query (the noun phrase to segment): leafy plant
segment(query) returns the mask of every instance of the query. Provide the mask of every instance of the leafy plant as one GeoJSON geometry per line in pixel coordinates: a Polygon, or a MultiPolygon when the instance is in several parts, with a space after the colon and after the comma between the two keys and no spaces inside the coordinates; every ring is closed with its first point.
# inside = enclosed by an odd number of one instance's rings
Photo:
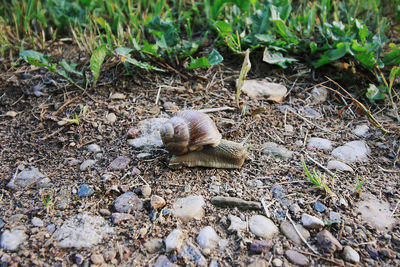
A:
{"type": "Polygon", "coordinates": [[[107,45],[101,45],[103,46],[99,46],[96,50],[95,49],[90,59],[90,66],[89,66],[93,74],[93,85],[95,88],[97,81],[100,71],[101,65],[102,65],[105,58],[107,54],[108,50],[106,46],[107,45]]]}
{"type": "Polygon", "coordinates": [[[211,53],[206,57],[203,56],[203,57],[195,59],[191,57],[191,61],[188,67],[188,69],[200,68],[204,68],[212,66],[218,64],[223,61],[223,57],[221,56],[217,50],[213,49],[211,53]]]}
{"type": "Polygon", "coordinates": [[[303,167],[304,170],[308,178],[313,184],[319,188],[323,189],[324,191],[330,195],[334,195],[334,194],[326,183],[325,180],[325,175],[323,175],[320,171],[313,169],[311,174],[307,167],[305,163],[304,159],[302,156],[301,160],[303,167]]]}

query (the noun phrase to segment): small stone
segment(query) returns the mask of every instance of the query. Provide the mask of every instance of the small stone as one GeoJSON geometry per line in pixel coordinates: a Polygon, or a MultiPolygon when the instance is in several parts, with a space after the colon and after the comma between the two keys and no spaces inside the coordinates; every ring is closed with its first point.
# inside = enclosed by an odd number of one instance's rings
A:
{"type": "Polygon", "coordinates": [[[53,224],[49,224],[51,225],[46,226],[46,228],[50,233],[54,233],[56,229],[56,226],[53,224]]]}
{"type": "Polygon", "coordinates": [[[308,214],[303,214],[301,219],[302,221],[303,226],[308,229],[319,229],[323,227],[324,227],[324,222],[320,219],[316,217],[312,216],[308,214]]]}
{"type": "Polygon", "coordinates": [[[355,129],[351,132],[354,132],[352,133],[360,137],[368,137],[368,132],[369,128],[367,124],[363,124],[361,125],[357,125],[355,129]]]}
{"type": "Polygon", "coordinates": [[[170,112],[177,112],[179,108],[178,107],[175,103],[171,102],[165,102],[163,105],[164,110],[170,112]]]}
{"type": "Polygon", "coordinates": [[[331,155],[341,160],[346,163],[360,162],[367,161],[369,155],[371,151],[367,144],[363,141],[351,141],[342,146],[338,147],[332,151],[331,155]]]}
{"type": "Polygon", "coordinates": [[[300,253],[296,251],[292,250],[287,250],[285,253],[286,258],[291,262],[298,265],[302,266],[306,266],[310,263],[307,257],[300,253]]]}
{"type": "Polygon", "coordinates": [[[183,243],[184,234],[178,229],[175,229],[169,234],[165,240],[166,251],[167,253],[172,251],[179,250],[183,243]]]}
{"type": "Polygon", "coordinates": [[[253,179],[251,181],[250,179],[247,183],[251,186],[254,187],[261,187],[263,186],[263,182],[257,179],[253,179]]]}
{"type": "Polygon", "coordinates": [[[146,242],[145,242],[144,246],[147,252],[151,253],[155,253],[161,250],[163,246],[163,240],[161,239],[155,238],[150,240],[146,242]]]}
{"type": "Polygon", "coordinates": [[[113,224],[118,224],[124,221],[133,220],[134,220],[134,217],[130,214],[125,213],[121,213],[115,212],[117,213],[112,213],[111,217],[112,215],[113,224]]]}
{"type": "Polygon", "coordinates": [[[349,246],[345,246],[343,250],[343,257],[345,261],[353,263],[359,263],[360,259],[360,257],[358,253],[351,247],[349,246]]]}
{"type": "Polygon", "coordinates": [[[302,110],[301,111],[302,115],[303,113],[305,117],[314,118],[321,118],[322,116],[322,114],[314,109],[309,107],[307,107],[302,110]]]}
{"type": "Polygon", "coordinates": [[[250,245],[249,251],[251,252],[249,253],[257,254],[266,253],[270,250],[273,245],[272,241],[270,240],[254,240],[250,245]]]}
{"type": "Polygon", "coordinates": [[[247,201],[240,198],[233,197],[229,197],[217,196],[212,198],[210,201],[213,205],[220,207],[227,208],[233,208],[235,207],[246,210],[251,210],[255,209],[256,210],[260,210],[262,205],[258,202],[252,201],[247,201]]]}
{"type": "Polygon", "coordinates": [[[197,242],[202,249],[208,248],[210,249],[214,249],[218,247],[218,244],[221,239],[215,231],[211,226],[206,226],[200,231],[196,239],[197,242]]]}
{"type": "Polygon", "coordinates": [[[101,151],[101,149],[99,145],[95,144],[91,144],[86,147],[89,152],[97,153],[101,151]]]}
{"type": "Polygon", "coordinates": [[[150,186],[146,184],[147,185],[143,185],[141,188],[141,192],[143,196],[143,197],[147,198],[150,197],[151,193],[151,191],[152,191],[150,186]]]}
{"type": "MultiPolygon", "coordinates": [[[[2,263],[7,263],[11,262],[12,259],[11,256],[5,253],[1,256],[0,261],[2,263]]],[[[4,265],[7,266],[9,265],[4,265]]]]}
{"type": "Polygon", "coordinates": [[[245,80],[241,89],[243,93],[247,94],[250,98],[254,99],[258,99],[262,100],[264,97],[268,100],[280,103],[283,101],[287,92],[287,88],[281,84],[269,82],[265,80],[261,80],[249,79],[250,80],[245,80]]]}
{"type": "Polygon", "coordinates": [[[115,93],[111,95],[110,98],[110,99],[115,100],[124,100],[126,97],[127,96],[121,93],[115,93]]]}
{"type": "Polygon", "coordinates": [[[81,265],[83,263],[84,259],[84,257],[80,254],[76,253],[78,254],[75,254],[75,263],[79,265],[81,265]]]}
{"type": "Polygon", "coordinates": [[[163,144],[160,135],[159,130],[164,123],[169,119],[166,118],[153,118],[155,119],[150,119],[142,121],[137,125],[137,128],[142,134],[134,139],[128,139],[128,144],[136,148],[148,148],[159,147],[163,146],[163,144]]]}
{"type": "Polygon", "coordinates": [[[228,219],[230,220],[230,225],[228,229],[228,231],[233,232],[244,232],[247,228],[247,222],[246,222],[242,220],[238,217],[233,215],[228,215],[228,219]]]}
{"type": "Polygon", "coordinates": [[[211,260],[209,265],[207,266],[210,267],[219,267],[218,260],[219,259],[215,259],[215,258],[211,260]]]}
{"type": "Polygon", "coordinates": [[[295,215],[299,213],[301,210],[300,206],[296,203],[291,205],[290,204],[289,209],[292,213],[293,214],[295,215]]]}
{"type": "Polygon", "coordinates": [[[267,261],[261,258],[257,258],[246,266],[251,267],[268,267],[268,265],[267,261]]]}
{"type": "Polygon", "coordinates": [[[281,259],[277,258],[276,258],[274,259],[273,259],[272,263],[274,267],[281,267],[283,265],[283,261],[281,259]]]}
{"type": "Polygon", "coordinates": [[[288,159],[292,158],[293,154],[293,152],[289,150],[282,146],[272,142],[268,142],[263,145],[263,153],[274,157],[278,157],[284,159],[288,159]]]}
{"type": "Polygon", "coordinates": [[[379,256],[380,254],[381,258],[384,258],[395,259],[396,257],[395,253],[391,249],[387,248],[383,248],[379,250],[379,256]]]}
{"type": "Polygon", "coordinates": [[[339,241],[328,231],[327,230],[323,230],[317,234],[317,241],[321,248],[331,253],[335,252],[337,250],[341,251],[343,248],[339,241]]]}
{"type": "Polygon", "coordinates": [[[257,236],[266,239],[271,239],[275,237],[279,232],[279,230],[277,226],[269,219],[264,216],[260,215],[255,215],[250,218],[249,223],[249,227],[251,232],[257,236]]]}
{"type": "Polygon", "coordinates": [[[284,188],[280,185],[274,185],[272,188],[271,192],[274,198],[278,199],[279,200],[280,200],[286,197],[286,194],[284,188]]]}
{"type": "Polygon", "coordinates": [[[367,245],[366,248],[365,248],[368,253],[371,257],[371,258],[376,260],[377,259],[379,258],[379,255],[376,249],[369,245],[367,245]]]}
{"type": "Polygon", "coordinates": [[[188,196],[188,197],[177,199],[175,203],[173,205],[173,214],[177,217],[183,221],[188,221],[194,219],[200,219],[202,218],[204,214],[203,205],[205,204],[204,200],[202,196],[188,196]]]}
{"type": "MultiPolygon", "coordinates": [[[[302,241],[300,237],[297,233],[297,232],[291,223],[287,221],[283,221],[280,226],[280,229],[283,234],[290,240],[294,242],[295,244],[300,245],[302,244],[302,241]]],[[[310,234],[302,225],[298,224],[296,226],[297,229],[306,240],[310,237],[310,234]]]]}
{"type": "Polygon", "coordinates": [[[322,202],[316,201],[314,204],[314,209],[317,211],[322,213],[323,212],[326,210],[326,206],[321,203],[322,202]]]}
{"type": "Polygon", "coordinates": [[[196,266],[203,267],[207,266],[207,261],[199,249],[198,249],[192,244],[188,242],[185,242],[182,246],[179,252],[179,253],[185,261],[195,263],[196,266]]]}
{"type": "Polygon", "coordinates": [[[14,190],[20,190],[35,184],[46,177],[45,175],[40,172],[37,168],[31,166],[29,167],[24,169],[10,180],[6,187],[14,190]]]}
{"type": "Polygon", "coordinates": [[[111,214],[111,212],[107,209],[100,209],[99,212],[101,215],[106,216],[110,216],[111,214]]]}
{"type": "Polygon", "coordinates": [[[61,210],[62,210],[66,209],[71,201],[71,194],[70,190],[66,189],[62,189],[56,196],[56,201],[55,208],[61,210]]]}
{"type": "Polygon", "coordinates": [[[336,170],[340,171],[353,172],[353,169],[351,167],[344,163],[340,161],[336,160],[329,160],[327,164],[327,168],[330,170],[336,170]]]}
{"type": "Polygon", "coordinates": [[[330,212],[329,215],[329,220],[331,221],[335,221],[340,222],[341,220],[341,215],[339,213],[335,212],[330,212]]]}
{"type": "Polygon", "coordinates": [[[116,158],[110,163],[109,168],[111,170],[123,170],[127,167],[131,160],[129,157],[123,156],[121,156],[116,158]]]}
{"type": "Polygon", "coordinates": [[[5,115],[8,117],[14,118],[15,117],[19,114],[18,113],[14,111],[8,111],[5,115]]]}
{"type": "Polygon", "coordinates": [[[15,214],[11,216],[10,216],[8,220],[9,224],[15,224],[19,222],[27,216],[24,214],[18,213],[16,214],[15,214]]]}
{"type": "Polygon", "coordinates": [[[117,116],[113,113],[110,113],[106,115],[106,118],[107,122],[112,123],[113,123],[117,120],[117,116]]]}
{"type": "Polygon", "coordinates": [[[4,250],[16,251],[20,245],[21,244],[27,239],[27,236],[23,230],[14,229],[12,230],[5,230],[1,236],[0,245],[4,250]]]}
{"type": "Polygon", "coordinates": [[[308,140],[308,148],[313,148],[325,150],[331,150],[332,148],[332,144],[330,140],[322,138],[314,137],[313,137],[308,140]]]}
{"type": "Polygon", "coordinates": [[[168,195],[172,194],[173,192],[171,189],[167,188],[167,190],[166,188],[164,192],[168,195]]]}
{"type": "Polygon", "coordinates": [[[126,192],[115,199],[114,203],[114,207],[117,212],[123,213],[127,213],[134,210],[140,210],[143,208],[143,204],[142,200],[139,199],[135,193],[131,192],[126,192]]]}
{"type": "Polygon", "coordinates": [[[105,261],[110,262],[116,258],[117,254],[117,250],[113,250],[115,249],[107,251],[104,254],[104,259],[105,261]]]}
{"type": "Polygon", "coordinates": [[[131,129],[130,127],[127,133],[127,137],[129,138],[133,138],[137,136],[140,132],[140,130],[139,129],[135,127],[131,127],[131,129]]]}
{"type": "Polygon", "coordinates": [[[364,200],[356,204],[358,214],[361,213],[362,220],[367,222],[371,224],[375,228],[381,231],[387,230],[391,230],[396,223],[396,219],[392,216],[392,212],[390,206],[390,204],[386,201],[377,199],[374,195],[367,195],[364,200]]]}
{"type": "Polygon", "coordinates": [[[85,171],[87,170],[97,162],[94,160],[88,159],[90,160],[86,160],[80,165],[80,169],[81,171],[85,171]]]}
{"type": "Polygon", "coordinates": [[[104,263],[104,259],[102,255],[98,253],[93,253],[95,254],[92,254],[90,258],[93,264],[97,264],[99,265],[103,263],[104,263]]]}
{"type": "Polygon", "coordinates": [[[37,217],[33,217],[31,221],[32,225],[36,227],[42,227],[44,225],[43,221],[39,218],[37,217]]]}
{"type": "Polygon", "coordinates": [[[75,158],[71,159],[68,161],[68,164],[71,166],[76,166],[81,162],[77,159],[73,159],[75,158]]]}
{"type": "Polygon", "coordinates": [[[177,267],[179,266],[175,264],[170,261],[167,256],[163,255],[160,255],[155,262],[153,266],[154,267],[177,267]]]}
{"type": "Polygon", "coordinates": [[[325,102],[328,96],[328,91],[326,88],[320,87],[314,87],[311,91],[311,99],[313,104],[319,104],[325,102]]]}
{"type": "Polygon", "coordinates": [[[148,158],[152,156],[152,155],[151,153],[143,152],[145,153],[140,153],[136,155],[136,158],[139,159],[148,158]]]}
{"type": "Polygon", "coordinates": [[[2,229],[4,227],[5,223],[1,218],[0,220],[0,229],[2,229]]]}
{"type": "Polygon", "coordinates": [[[86,184],[82,184],[79,188],[77,192],[77,195],[82,198],[85,197],[91,196],[94,192],[94,190],[90,185],[86,184]]]}
{"type": "Polygon", "coordinates": [[[166,201],[161,197],[156,195],[152,195],[150,201],[150,202],[152,209],[158,209],[164,207],[166,205],[166,201]]]}

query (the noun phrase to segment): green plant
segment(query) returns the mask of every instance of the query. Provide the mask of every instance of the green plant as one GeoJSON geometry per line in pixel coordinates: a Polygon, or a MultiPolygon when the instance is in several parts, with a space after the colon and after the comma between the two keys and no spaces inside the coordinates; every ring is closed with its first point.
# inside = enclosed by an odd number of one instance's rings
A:
{"type": "Polygon", "coordinates": [[[41,197],[42,202],[47,212],[52,208],[54,200],[53,197],[54,190],[50,190],[48,194],[46,194],[42,191],[40,191],[41,197]]]}
{"type": "Polygon", "coordinates": [[[360,191],[363,184],[364,184],[365,180],[362,180],[360,181],[357,175],[356,177],[356,183],[355,192],[356,192],[360,191]]]}
{"type": "Polygon", "coordinates": [[[304,159],[302,156],[301,160],[303,167],[304,170],[308,178],[313,184],[319,188],[323,189],[324,191],[330,195],[334,195],[334,194],[326,183],[325,179],[325,175],[323,175],[320,171],[313,169],[311,174],[307,167],[305,163],[304,159]]]}

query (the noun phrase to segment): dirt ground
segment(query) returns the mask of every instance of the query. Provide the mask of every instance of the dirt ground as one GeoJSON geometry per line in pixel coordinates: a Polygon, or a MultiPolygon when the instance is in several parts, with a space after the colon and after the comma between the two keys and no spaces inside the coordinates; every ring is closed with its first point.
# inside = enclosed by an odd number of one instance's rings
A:
{"type": "Polygon", "coordinates": [[[183,230],[191,243],[196,244],[196,236],[204,226],[212,226],[220,237],[229,241],[224,250],[213,250],[206,257],[208,263],[218,262],[219,266],[247,266],[252,263],[272,265],[273,259],[281,259],[284,267],[293,265],[282,252],[291,249],[303,252],[310,262],[309,266],[353,265],[343,260],[342,252],[328,253],[323,251],[317,241],[316,232],[312,231],[308,243],[318,251],[316,256],[305,244],[297,245],[280,232],[273,240],[273,246],[267,253],[252,254],[248,246],[258,238],[249,230],[237,235],[228,231],[228,215],[235,215],[245,220],[256,214],[265,215],[264,210],[242,210],[235,208],[217,208],[209,202],[212,197],[219,195],[260,202],[264,197],[273,222],[279,227],[291,206],[298,206],[300,210],[288,212],[294,222],[301,223],[301,214],[306,213],[328,221],[330,212],[338,212],[342,220],[324,227],[344,245],[351,245],[360,256],[360,266],[399,266],[400,252],[399,204],[400,196],[399,145],[398,128],[389,108],[382,105],[373,107],[373,115],[393,132],[386,134],[369,123],[366,117],[355,106],[342,110],[345,105],[332,91],[324,103],[312,104],[310,87],[326,80],[322,75],[309,71],[296,77],[303,69],[284,71],[255,64],[250,74],[251,78],[267,79],[287,86],[289,93],[282,104],[272,103],[264,99],[252,100],[245,95],[241,96],[242,105],[247,105],[248,111],[243,117],[238,109],[208,113],[216,123],[224,138],[240,142],[246,138],[251,151],[241,169],[182,168],[174,169],[168,167],[169,154],[162,148],[147,150],[136,149],[128,145],[128,131],[146,119],[173,116],[173,112],[167,111],[165,103],[172,102],[180,109],[194,109],[235,107],[235,81],[238,77],[240,62],[233,60],[225,64],[199,71],[162,74],[137,70],[126,76],[122,65],[112,67],[101,75],[98,86],[83,93],[71,87],[44,71],[27,67],[2,74],[0,100],[0,171],[1,193],[0,219],[4,222],[1,232],[18,227],[23,228],[28,238],[14,251],[0,250],[3,266],[53,266],[92,265],[91,255],[117,251],[113,261],[105,259],[103,265],[136,266],[148,266],[154,264],[159,255],[164,255],[180,266],[196,264],[181,258],[177,252],[166,252],[163,248],[151,254],[143,247],[146,242],[155,238],[165,239],[172,230],[178,227],[183,230]],[[82,249],[57,247],[47,226],[52,225],[57,229],[69,218],[82,212],[104,217],[114,229],[114,233],[109,235],[97,245],[82,249]],[[350,164],[355,172],[338,172],[334,179],[305,155],[325,166],[332,157],[329,151],[307,148],[307,142],[310,137],[328,138],[336,147],[352,140],[364,140],[372,150],[368,161],[350,164]],[[390,230],[379,231],[362,219],[355,205],[369,195],[388,204],[396,222],[390,230]],[[182,222],[169,212],[176,199],[190,195],[202,195],[205,201],[205,214],[201,219],[182,222]],[[117,224],[112,223],[111,215],[116,197],[127,191],[134,191],[144,203],[143,210],[133,212],[134,219],[117,224]],[[11,190],[5,186],[21,167],[35,166],[50,179],[50,186],[41,188],[32,186],[22,190],[11,190]],[[310,169],[315,168],[326,174],[328,185],[336,196],[331,197],[307,180],[300,159],[303,154],[310,169]],[[263,143],[275,142],[294,152],[291,159],[279,159],[263,154],[263,143]],[[145,183],[149,183],[152,193],[165,199],[167,204],[161,210],[152,210],[148,200],[140,190],[145,183]],[[100,145],[102,153],[96,157],[96,165],[87,171],[80,171],[79,164],[96,156],[85,148],[90,144],[100,145]],[[110,163],[119,156],[132,158],[127,168],[117,171],[108,170],[110,163]],[[56,209],[55,204],[62,191],[71,192],[71,200],[64,210],[56,209]],[[89,184],[95,190],[92,196],[81,198],[76,193],[81,184],[89,184]],[[361,123],[369,126],[368,136],[364,138],[356,137],[351,131],[361,123]],[[273,196],[272,187],[279,185],[284,189],[285,201],[273,196]],[[318,118],[308,117],[301,112],[306,108],[311,108],[323,115],[318,118]],[[72,119],[74,113],[79,114],[79,124],[59,122],[66,118],[72,119]],[[43,95],[35,96],[32,88],[43,83],[43,95]],[[325,212],[315,211],[314,204],[317,200],[326,206],[325,212]],[[30,222],[33,217],[41,218],[45,226],[37,227],[30,222]],[[116,100],[109,99],[112,93],[122,93],[126,99],[116,100]],[[296,109],[297,113],[281,111],[284,104],[296,109]],[[114,123],[106,120],[109,113],[117,115],[114,123]],[[142,152],[151,153],[146,158],[136,158],[142,152]],[[355,190],[357,181],[365,181],[359,190],[355,190]],[[210,188],[213,184],[219,185],[219,194],[210,188]],[[17,111],[16,116],[5,116],[8,111],[17,111]],[[262,182],[256,186],[248,182],[256,179],[262,182]],[[371,248],[379,255],[374,257],[371,248]],[[140,175],[132,174],[134,168],[140,175]],[[77,254],[83,258],[80,263],[77,254]],[[70,164],[75,160],[79,165],[70,164]],[[159,92],[159,102],[155,104],[159,92]]]}

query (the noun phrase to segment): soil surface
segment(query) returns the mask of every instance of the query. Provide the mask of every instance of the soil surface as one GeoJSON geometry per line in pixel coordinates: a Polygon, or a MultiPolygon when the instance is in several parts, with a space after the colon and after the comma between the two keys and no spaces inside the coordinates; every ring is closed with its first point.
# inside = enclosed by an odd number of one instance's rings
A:
{"type": "Polygon", "coordinates": [[[0,260],[4,266],[151,266],[195,265],[226,266],[288,266],[299,264],[314,266],[350,266],[357,263],[357,253],[361,266],[395,266],[399,264],[400,254],[399,202],[400,198],[399,142],[398,125],[389,107],[376,106],[372,112],[391,132],[386,134],[369,123],[367,118],[354,104],[350,108],[331,90],[326,98],[316,102],[311,88],[326,79],[310,72],[296,76],[300,70],[283,71],[259,66],[251,70],[249,78],[267,79],[287,86],[288,93],[283,103],[273,103],[263,99],[251,99],[242,93],[240,105],[248,107],[244,116],[239,109],[220,110],[208,113],[215,122],[224,139],[245,143],[250,146],[248,156],[241,169],[187,168],[169,168],[169,153],[162,147],[132,147],[127,140],[139,137],[139,123],[148,119],[172,117],[177,110],[235,107],[235,82],[239,73],[241,61],[204,70],[178,74],[174,72],[163,74],[138,71],[125,76],[123,66],[115,66],[102,73],[98,86],[83,93],[44,71],[27,67],[19,71],[10,71],[2,75],[0,101],[0,177],[1,187],[0,224],[2,234],[0,260]],[[104,229],[99,240],[83,247],[73,244],[62,246],[56,235],[70,219],[79,214],[104,219],[103,225],[113,229],[106,234],[104,229]],[[328,161],[335,159],[331,150],[355,140],[363,141],[369,151],[366,159],[346,163],[353,171],[326,170],[328,161]],[[203,196],[203,213],[184,221],[176,215],[176,200],[190,196],[203,196]],[[325,226],[309,229],[304,241],[297,242],[296,232],[284,235],[282,226],[302,225],[303,213],[323,220],[325,226]],[[256,215],[267,217],[280,229],[271,238],[259,236],[252,226],[246,225],[256,215]],[[210,202],[215,196],[226,196],[257,202],[260,208],[238,207],[217,207],[210,202]],[[302,156],[310,171],[314,168],[324,174],[329,191],[316,187],[308,180],[301,162],[302,156]],[[25,185],[9,186],[10,180],[33,167],[44,176],[25,185]],[[210,225],[219,237],[218,245],[202,247],[197,238],[201,230],[210,225]],[[174,229],[180,229],[184,237],[182,248],[166,252],[165,240],[174,229]],[[115,205],[117,198],[127,192],[135,193],[133,208],[122,212],[115,205]],[[269,141],[289,150],[289,157],[268,154],[264,148],[269,141]],[[310,146],[309,141],[312,136],[330,140],[333,148],[323,149],[310,146]],[[237,216],[246,227],[237,231],[231,230],[231,215],[237,216]],[[330,232],[334,240],[327,244],[317,238],[323,229],[330,232]],[[167,202],[156,209],[150,200],[155,194],[167,202]],[[360,135],[353,133],[358,125],[368,129],[360,135]],[[347,257],[348,245],[356,252],[347,257]],[[338,240],[342,248],[332,246],[338,240]],[[72,122],[76,113],[79,124],[72,122]],[[99,146],[89,150],[91,143],[99,146]],[[113,100],[114,93],[122,94],[113,100]],[[83,162],[90,164],[85,170],[83,162]]]}

